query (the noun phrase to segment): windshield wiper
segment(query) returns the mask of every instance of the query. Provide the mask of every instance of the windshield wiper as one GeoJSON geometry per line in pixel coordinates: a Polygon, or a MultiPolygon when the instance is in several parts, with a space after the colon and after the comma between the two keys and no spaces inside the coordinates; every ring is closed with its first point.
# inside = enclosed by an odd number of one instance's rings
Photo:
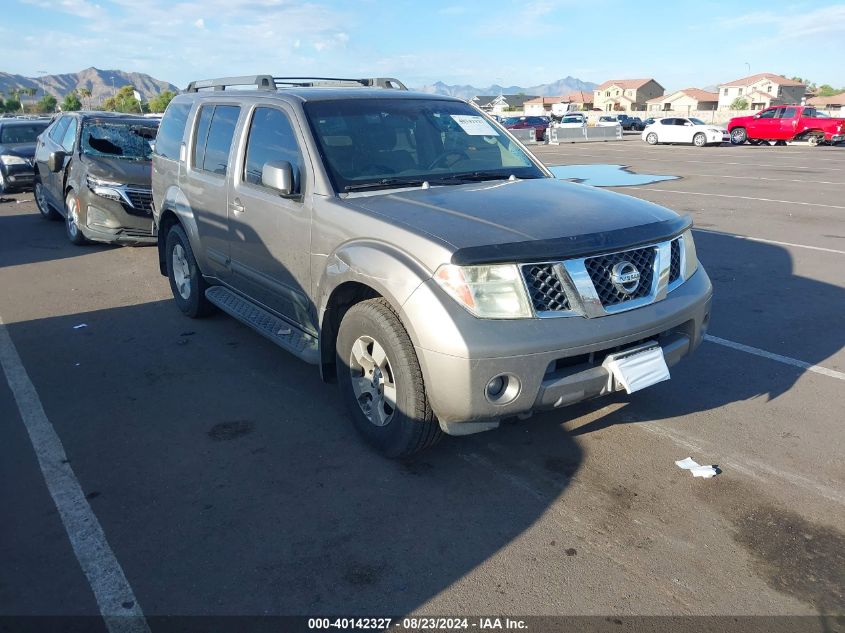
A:
{"type": "Polygon", "coordinates": [[[436,179],[439,181],[454,181],[475,182],[493,180],[507,180],[511,178],[520,180],[537,178],[542,176],[531,175],[519,176],[509,172],[486,172],[476,171],[440,176],[436,179]]]}
{"type": "Polygon", "coordinates": [[[399,187],[409,187],[420,186],[427,180],[423,179],[384,178],[376,181],[364,183],[351,184],[344,187],[344,191],[372,190],[377,189],[399,187]]]}

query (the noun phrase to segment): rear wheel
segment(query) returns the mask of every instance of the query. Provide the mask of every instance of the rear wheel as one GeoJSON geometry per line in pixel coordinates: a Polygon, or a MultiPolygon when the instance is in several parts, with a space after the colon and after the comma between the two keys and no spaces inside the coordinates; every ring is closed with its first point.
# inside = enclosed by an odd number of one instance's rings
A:
{"type": "Polygon", "coordinates": [[[41,215],[46,219],[53,220],[57,220],[61,219],[61,215],[52,208],[47,201],[45,188],[44,187],[40,180],[36,180],[34,187],[34,194],[36,205],[41,215]]]}
{"type": "Polygon", "coordinates": [[[410,338],[389,303],[381,297],[357,303],[347,311],[340,325],[336,346],[336,362],[338,383],[354,425],[361,435],[380,452],[389,457],[405,457],[431,446],[438,441],[442,433],[427,400],[422,372],[410,338]]]}
{"type": "Polygon", "coordinates": [[[744,143],[748,140],[747,133],[745,128],[737,127],[732,130],[730,134],[731,136],[731,143],[736,145],[740,145],[744,143]]]}
{"type": "Polygon", "coordinates": [[[657,133],[651,132],[653,133],[649,133],[646,137],[646,142],[651,145],[656,145],[658,142],[658,138],[656,134],[657,133]]]}
{"type": "Polygon", "coordinates": [[[214,311],[214,307],[205,296],[205,292],[208,286],[197,264],[188,239],[183,229],[178,223],[170,228],[166,238],[166,265],[168,277],[173,295],[178,307],[183,313],[192,318],[204,317],[214,311]]]}
{"type": "Polygon", "coordinates": [[[696,133],[693,138],[693,144],[698,147],[702,147],[706,145],[706,137],[704,133],[696,133]]]}
{"type": "Polygon", "coordinates": [[[808,142],[811,147],[815,147],[819,145],[820,145],[821,141],[820,137],[817,135],[812,135],[808,137],[808,142]]]}
{"type": "Polygon", "coordinates": [[[65,205],[66,215],[65,220],[68,239],[75,245],[84,245],[87,241],[79,226],[79,202],[76,193],[71,189],[66,196],[65,205]]]}

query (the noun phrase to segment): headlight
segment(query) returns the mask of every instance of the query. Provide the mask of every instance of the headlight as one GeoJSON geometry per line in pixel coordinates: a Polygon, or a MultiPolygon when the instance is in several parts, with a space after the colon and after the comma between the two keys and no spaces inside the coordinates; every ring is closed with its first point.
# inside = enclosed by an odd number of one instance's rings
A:
{"type": "Polygon", "coordinates": [[[483,318],[500,319],[529,318],[533,316],[525,289],[517,266],[513,264],[474,266],[460,266],[445,264],[438,268],[434,275],[436,282],[459,303],[475,316],[483,318]]]}
{"type": "Polygon", "coordinates": [[[117,188],[122,187],[122,183],[118,183],[99,179],[91,176],[87,176],[87,184],[89,189],[95,194],[108,199],[122,202],[125,200],[117,188]]]}
{"type": "Polygon", "coordinates": [[[698,267],[698,263],[696,249],[691,230],[687,230],[682,235],[683,239],[682,241],[684,249],[684,260],[685,264],[683,272],[683,279],[685,280],[691,277],[696,271],[698,267]]]}
{"type": "Polygon", "coordinates": [[[710,131],[708,132],[715,134],[722,134],[722,131],[714,128],[711,128],[707,130],[710,131]]]}
{"type": "Polygon", "coordinates": [[[13,155],[0,155],[0,161],[9,166],[14,165],[25,165],[29,162],[24,158],[19,156],[13,155]]]}

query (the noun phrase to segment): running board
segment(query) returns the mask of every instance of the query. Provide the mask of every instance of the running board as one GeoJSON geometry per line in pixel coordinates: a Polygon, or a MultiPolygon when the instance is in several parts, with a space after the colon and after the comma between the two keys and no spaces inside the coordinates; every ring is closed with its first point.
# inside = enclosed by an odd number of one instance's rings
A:
{"type": "Polygon", "coordinates": [[[320,357],[317,339],[305,333],[248,300],[240,296],[223,286],[213,286],[205,291],[206,298],[212,303],[231,316],[237,319],[274,343],[306,362],[312,364],[319,364],[320,357]]]}

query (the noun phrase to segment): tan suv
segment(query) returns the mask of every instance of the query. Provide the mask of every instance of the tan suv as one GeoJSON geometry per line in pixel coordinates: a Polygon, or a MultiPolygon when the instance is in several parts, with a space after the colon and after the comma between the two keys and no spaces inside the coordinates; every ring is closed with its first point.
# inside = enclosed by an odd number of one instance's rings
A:
{"type": "Polygon", "coordinates": [[[503,418],[558,407],[620,389],[634,391],[669,377],[669,367],[698,347],[709,320],[712,284],[697,259],[689,219],[645,201],[558,180],[500,125],[471,105],[454,98],[411,92],[395,79],[276,78],[264,75],[194,82],[167,107],[156,141],[152,181],[161,273],[169,277],[177,306],[194,318],[217,306],[309,364],[319,365],[324,380],[338,383],[355,425],[370,442],[388,456],[407,455],[435,443],[442,432],[459,435],[495,428],[503,418]],[[250,83],[252,90],[232,89],[250,83]]]}

